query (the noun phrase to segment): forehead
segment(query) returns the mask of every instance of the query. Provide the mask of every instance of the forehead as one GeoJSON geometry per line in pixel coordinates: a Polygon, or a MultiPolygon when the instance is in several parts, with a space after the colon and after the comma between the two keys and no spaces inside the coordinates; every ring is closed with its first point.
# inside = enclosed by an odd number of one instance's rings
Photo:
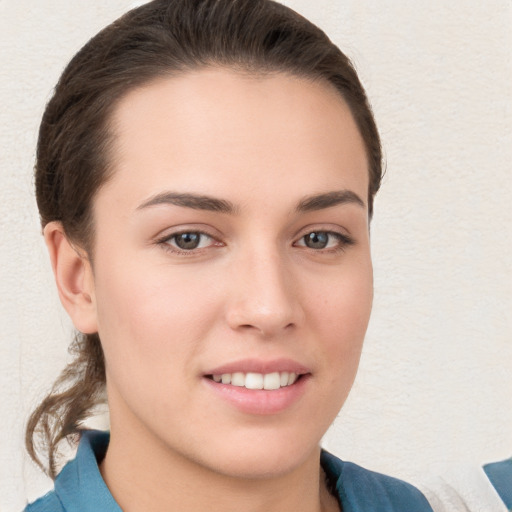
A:
{"type": "Polygon", "coordinates": [[[339,93],[329,83],[309,80],[282,73],[254,75],[221,68],[206,68],[174,77],[162,78],[130,92],[121,100],[114,112],[112,126],[114,137],[112,167],[114,171],[112,186],[122,177],[123,184],[133,182],[139,190],[146,189],[148,194],[159,191],[149,189],[161,186],[151,182],[152,177],[170,180],[169,187],[178,182],[179,187],[213,195],[223,195],[227,189],[239,188],[250,182],[256,187],[264,180],[271,186],[288,178],[291,170],[294,177],[287,191],[309,184],[317,188],[347,188],[347,180],[365,199],[368,186],[368,169],[364,144],[348,107],[339,93]]]}

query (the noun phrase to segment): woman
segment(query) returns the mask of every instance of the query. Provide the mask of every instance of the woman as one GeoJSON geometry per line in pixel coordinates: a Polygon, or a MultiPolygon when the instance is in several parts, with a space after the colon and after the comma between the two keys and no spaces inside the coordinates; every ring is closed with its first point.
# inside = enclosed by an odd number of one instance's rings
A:
{"type": "Polygon", "coordinates": [[[347,58],[314,26],[285,7],[266,1],[245,0],[169,1],[154,1],[127,14],[93,39],[77,55],[64,72],[41,123],[36,170],[37,199],[60,298],[80,334],[76,342],[77,357],[58,381],[54,390],[33,414],[27,430],[27,449],[38,460],[32,436],[40,432],[48,449],[49,473],[55,477],[57,443],[81,432],[78,455],[57,477],[54,490],[26,510],[312,510],[431,510],[423,494],[407,484],[343,462],[320,450],[320,440],[347,397],[355,375],[372,302],[372,271],[368,237],[373,200],[381,180],[381,153],[377,130],[361,84],[347,58]],[[80,423],[102,399],[106,388],[111,422],[110,435],[80,431],[80,423]]]}

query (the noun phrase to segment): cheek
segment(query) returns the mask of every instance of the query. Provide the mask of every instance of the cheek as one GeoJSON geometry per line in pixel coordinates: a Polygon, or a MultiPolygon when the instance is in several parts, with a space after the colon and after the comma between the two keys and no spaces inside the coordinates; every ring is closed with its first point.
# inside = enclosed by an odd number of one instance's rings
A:
{"type": "Polygon", "coordinates": [[[322,319],[324,328],[328,326],[337,326],[337,330],[347,334],[353,333],[356,337],[358,333],[364,334],[369,318],[372,306],[373,296],[373,275],[371,261],[369,257],[356,259],[355,264],[341,267],[339,271],[323,280],[316,288],[316,296],[311,302],[311,307],[315,307],[317,318],[322,319]]]}
{"type": "Polygon", "coordinates": [[[328,281],[316,281],[316,293],[310,295],[308,306],[311,334],[316,339],[311,356],[317,361],[317,381],[318,391],[311,412],[311,416],[326,419],[322,426],[326,430],[338,414],[348,396],[357,372],[364,338],[370,317],[373,295],[373,284],[371,263],[369,259],[362,258],[357,265],[348,265],[329,277],[328,281]]]}
{"type": "Polygon", "coordinates": [[[96,294],[99,332],[108,364],[126,368],[130,367],[133,372],[155,371],[159,367],[169,372],[169,365],[178,360],[186,364],[186,358],[191,356],[200,340],[211,327],[218,315],[216,309],[218,302],[215,297],[216,289],[204,282],[205,276],[197,276],[193,279],[184,269],[176,269],[163,265],[148,265],[134,260],[125,265],[110,264],[98,269],[96,294]],[[140,361],[145,361],[147,365],[141,365],[140,361]]]}
{"type": "Polygon", "coordinates": [[[205,287],[182,270],[177,272],[166,266],[147,265],[133,260],[130,265],[122,269],[115,265],[108,265],[108,272],[98,273],[97,300],[99,333],[105,356],[109,394],[109,403],[112,413],[117,417],[133,413],[143,421],[147,418],[160,418],[165,425],[169,419],[166,414],[177,414],[188,406],[185,395],[169,393],[170,389],[180,389],[190,387],[197,372],[197,359],[204,348],[202,342],[207,336],[218,316],[216,309],[218,301],[213,296],[215,288],[205,287]]]}
{"type": "Polygon", "coordinates": [[[355,377],[364,338],[370,317],[373,298],[373,278],[371,262],[369,258],[361,259],[358,264],[342,270],[338,276],[334,276],[328,283],[324,283],[321,293],[311,299],[311,306],[314,310],[311,316],[315,319],[313,328],[320,336],[327,356],[327,364],[332,365],[337,370],[343,370],[333,372],[333,378],[355,377]]]}

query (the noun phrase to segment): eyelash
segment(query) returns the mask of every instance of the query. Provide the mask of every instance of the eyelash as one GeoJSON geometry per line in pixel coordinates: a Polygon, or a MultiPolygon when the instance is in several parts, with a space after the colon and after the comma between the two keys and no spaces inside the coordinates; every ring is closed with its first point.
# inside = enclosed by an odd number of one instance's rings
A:
{"type": "Polygon", "coordinates": [[[211,246],[219,246],[224,245],[218,241],[210,234],[200,230],[185,230],[179,232],[173,233],[157,240],[157,244],[162,246],[165,250],[177,255],[191,256],[197,254],[198,252],[211,246]],[[207,247],[200,247],[189,249],[183,249],[172,244],[172,241],[176,241],[176,238],[182,235],[198,235],[202,238],[206,237],[212,241],[207,247]]]}
{"type": "MultiPolygon", "coordinates": [[[[304,241],[304,244],[298,245],[316,253],[323,253],[336,254],[345,251],[350,246],[355,245],[355,240],[351,237],[345,234],[336,231],[324,230],[320,229],[318,230],[313,230],[309,231],[300,237],[297,241],[304,241]],[[328,235],[328,239],[327,246],[330,242],[329,238],[334,238],[337,242],[334,247],[326,247],[317,249],[306,246],[305,238],[313,235],[328,235]]],[[[299,242],[295,242],[295,247],[299,242]]]]}
{"type": "MultiPolygon", "coordinates": [[[[162,246],[165,250],[178,255],[191,256],[196,254],[200,251],[212,246],[223,246],[222,242],[217,241],[212,235],[200,230],[185,230],[167,235],[157,240],[156,243],[162,246]],[[212,241],[207,247],[197,247],[189,249],[183,249],[172,243],[172,241],[176,242],[176,238],[182,235],[199,235],[200,239],[206,237],[212,241]]],[[[345,251],[347,247],[354,245],[355,241],[351,236],[334,231],[318,229],[309,231],[300,237],[292,246],[301,247],[315,253],[324,253],[336,254],[345,251]],[[328,235],[328,246],[331,238],[337,239],[337,243],[334,247],[314,248],[307,246],[305,241],[306,237],[313,235],[328,235]],[[299,245],[300,240],[305,242],[299,245]]]]}

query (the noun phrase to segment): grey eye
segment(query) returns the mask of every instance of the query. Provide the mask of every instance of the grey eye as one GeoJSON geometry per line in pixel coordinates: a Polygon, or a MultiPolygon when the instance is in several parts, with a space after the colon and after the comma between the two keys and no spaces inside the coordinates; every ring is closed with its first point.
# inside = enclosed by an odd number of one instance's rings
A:
{"type": "Polygon", "coordinates": [[[192,250],[198,248],[200,244],[202,235],[201,233],[193,232],[188,233],[183,233],[175,235],[173,237],[174,242],[177,247],[183,250],[192,250]]]}
{"type": "Polygon", "coordinates": [[[322,249],[326,248],[329,242],[330,234],[326,232],[313,232],[304,236],[304,244],[308,247],[314,249],[322,249]]]}

